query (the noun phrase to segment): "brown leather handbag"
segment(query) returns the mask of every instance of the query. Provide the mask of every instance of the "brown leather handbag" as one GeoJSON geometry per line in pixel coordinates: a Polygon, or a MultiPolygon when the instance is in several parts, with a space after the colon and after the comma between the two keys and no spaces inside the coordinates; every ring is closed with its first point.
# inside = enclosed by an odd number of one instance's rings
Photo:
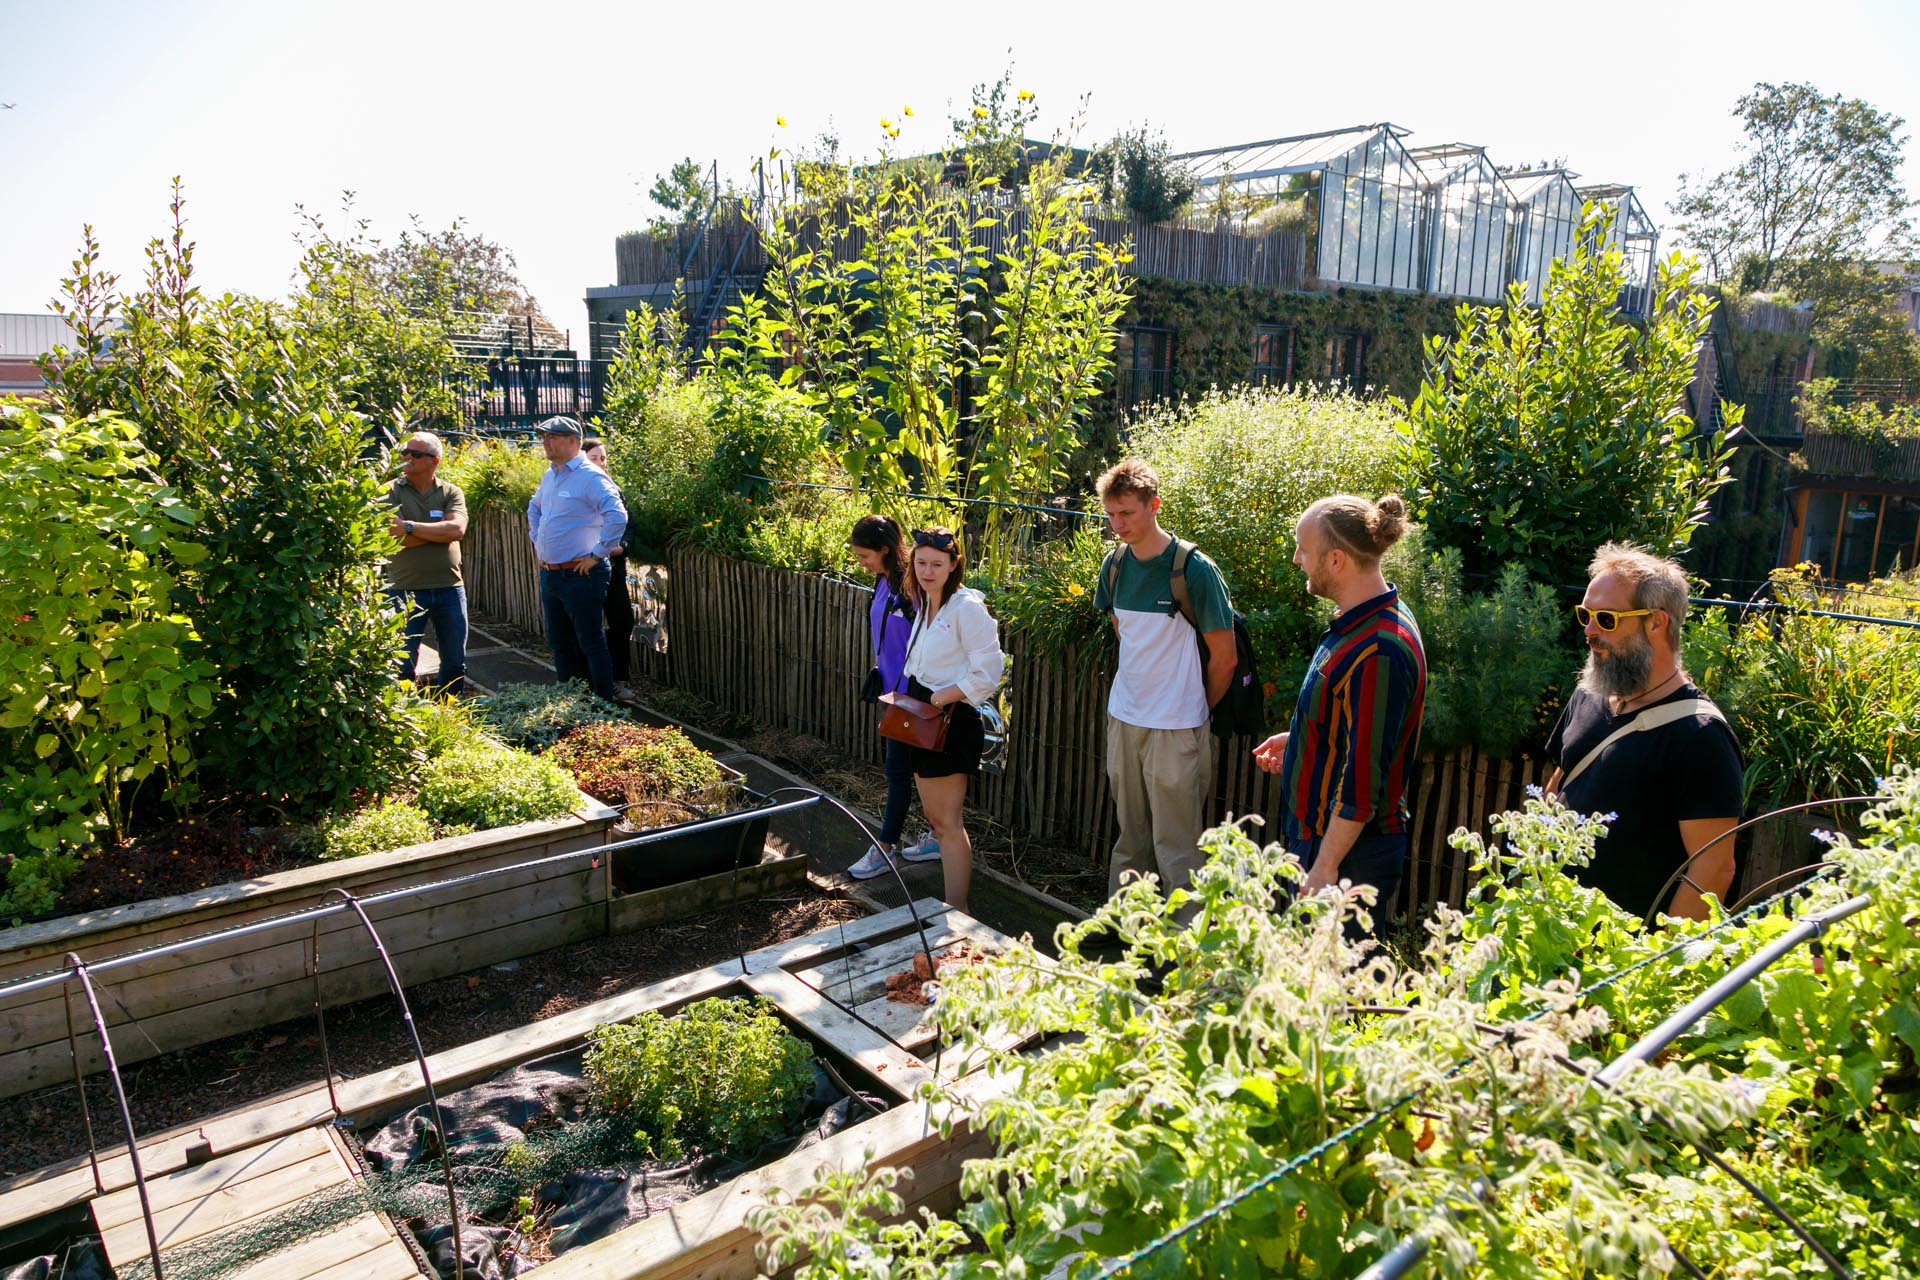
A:
{"type": "Polygon", "coordinates": [[[885,707],[878,730],[881,736],[904,742],[909,745],[936,752],[943,749],[949,726],[950,710],[901,693],[889,692],[880,695],[879,701],[885,707]]]}

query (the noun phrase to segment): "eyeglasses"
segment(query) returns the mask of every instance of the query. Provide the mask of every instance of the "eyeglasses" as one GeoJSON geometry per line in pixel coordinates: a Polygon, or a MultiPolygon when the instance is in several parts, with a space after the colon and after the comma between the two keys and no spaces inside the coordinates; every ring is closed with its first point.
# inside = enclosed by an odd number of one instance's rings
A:
{"type": "Polygon", "coordinates": [[[403,448],[397,451],[402,456],[410,458],[435,458],[439,455],[429,451],[424,451],[407,448],[403,448]]]}
{"type": "Polygon", "coordinates": [[[1583,605],[1577,605],[1574,609],[1577,622],[1583,628],[1591,624],[1597,624],[1602,632],[1613,632],[1617,627],[1621,619],[1632,617],[1649,615],[1657,611],[1652,609],[1618,610],[1600,609],[1596,610],[1590,609],[1583,605]]]}
{"type": "Polygon", "coordinates": [[[955,544],[955,537],[952,533],[917,530],[912,535],[914,546],[919,547],[923,546],[946,552],[952,552],[955,544]]]}

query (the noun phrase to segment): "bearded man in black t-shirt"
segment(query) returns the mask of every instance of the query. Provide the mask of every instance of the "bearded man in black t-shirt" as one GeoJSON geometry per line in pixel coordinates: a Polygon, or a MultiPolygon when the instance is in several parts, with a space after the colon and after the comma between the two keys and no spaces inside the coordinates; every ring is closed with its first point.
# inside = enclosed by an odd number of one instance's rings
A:
{"type": "Polygon", "coordinates": [[[1687,578],[1676,563],[1628,542],[1601,546],[1589,567],[1590,580],[1577,614],[1590,650],[1579,683],[1549,737],[1546,755],[1558,765],[1545,788],[1578,812],[1614,815],[1590,865],[1574,872],[1581,882],[1599,889],[1625,910],[1642,917],[1656,907],[1670,916],[1705,917],[1704,893],[1723,898],[1735,872],[1733,839],[1718,839],[1738,824],[1743,806],[1743,766],[1737,742],[1722,712],[1692,684],[1678,657],[1688,602],[1687,578]]]}

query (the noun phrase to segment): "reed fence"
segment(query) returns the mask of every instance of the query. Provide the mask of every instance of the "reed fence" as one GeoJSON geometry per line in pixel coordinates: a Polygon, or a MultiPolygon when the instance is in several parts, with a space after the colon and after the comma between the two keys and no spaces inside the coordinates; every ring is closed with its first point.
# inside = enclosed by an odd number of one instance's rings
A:
{"type": "MultiPolygon", "coordinates": [[[[667,567],[666,649],[636,645],[634,670],[771,727],[808,735],[878,768],[880,755],[873,710],[855,696],[872,660],[866,626],[868,587],[820,575],[803,574],[681,549],[667,567]]],[[[1079,653],[1039,656],[1025,636],[1002,634],[1010,669],[1003,700],[1009,734],[1003,774],[981,776],[970,798],[975,805],[1015,833],[1079,847],[1092,865],[1104,865],[1114,838],[1113,808],[1104,765],[1105,699],[1112,672],[1102,656],[1079,653]]],[[[1403,910],[1438,901],[1460,904],[1472,883],[1467,862],[1447,842],[1458,827],[1485,833],[1490,816],[1520,806],[1527,786],[1542,783],[1551,769],[1541,760],[1495,758],[1468,749],[1422,758],[1410,794],[1412,860],[1400,893],[1403,910]]],[[[474,610],[536,632],[541,628],[536,573],[522,518],[491,509],[481,514],[467,540],[468,588],[474,610]]],[[[1282,799],[1272,777],[1255,767],[1248,739],[1232,739],[1221,752],[1215,790],[1218,815],[1261,814],[1268,838],[1278,838],[1282,799]]]]}

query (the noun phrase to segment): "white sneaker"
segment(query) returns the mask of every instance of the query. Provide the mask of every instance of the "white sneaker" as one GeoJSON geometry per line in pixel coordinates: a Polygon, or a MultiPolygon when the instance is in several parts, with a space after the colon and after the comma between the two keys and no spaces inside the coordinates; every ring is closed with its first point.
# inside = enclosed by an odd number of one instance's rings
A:
{"type": "Polygon", "coordinates": [[[616,681],[613,686],[615,699],[622,702],[630,702],[635,700],[635,692],[629,683],[622,681],[616,681]]]}
{"type": "Polygon", "coordinates": [[[878,846],[870,846],[865,855],[848,868],[847,874],[858,880],[866,880],[885,874],[892,869],[891,861],[878,846]]]}
{"type": "Polygon", "coordinates": [[[910,862],[926,862],[939,860],[941,855],[939,841],[929,832],[918,843],[902,848],[899,853],[903,859],[910,862]]]}

